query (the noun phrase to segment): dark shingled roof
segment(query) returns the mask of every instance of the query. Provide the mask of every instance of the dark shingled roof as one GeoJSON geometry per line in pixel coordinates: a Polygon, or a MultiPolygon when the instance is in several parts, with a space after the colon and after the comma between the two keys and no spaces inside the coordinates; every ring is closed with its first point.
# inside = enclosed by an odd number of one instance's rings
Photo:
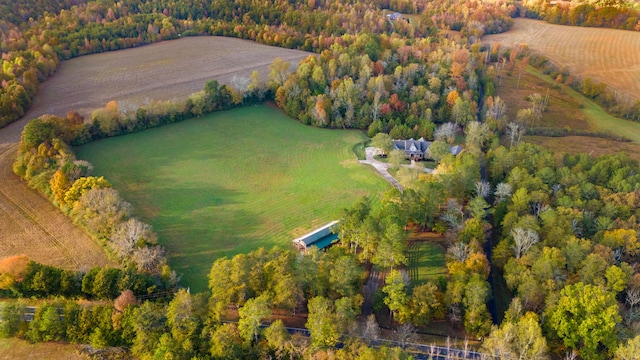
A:
{"type": "Polygon", "coordinates": [[[406,140],[393,140],[394,144],[394,149],[399,150],[403,150],[406,154],[411,155],[424,155],[432,143],[433,142],[427,141],[423,138],[416,140],[412,139],[406,140]]]}

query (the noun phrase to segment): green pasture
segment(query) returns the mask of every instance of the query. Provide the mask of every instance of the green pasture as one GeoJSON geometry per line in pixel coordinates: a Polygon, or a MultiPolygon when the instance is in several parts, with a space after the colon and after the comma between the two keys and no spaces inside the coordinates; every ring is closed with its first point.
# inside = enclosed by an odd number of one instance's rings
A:
{"type": "Polygon", "coordinates": [[[289,247],[292,239],[339,217],[341,209],[349,206],[362,196],[378,197],[389,188],[388,184],[372,170],[359,164],[352,149],[367,138],[361,131],[329,130],[305,126],[289,118],[277,109],[266,105],[256,105],[213,114],[134,134],[97,141],[76,149],[78,158],[90,161],[95,167],[94,175],[104,175],[134,207],[140,220],[151,223],[158,234],[160,243],[170,252],[169,264],[182,276],[182,284],[196,291],[205,291],[210,267],[215,259],[274,245],[289,247]]]}
{"type": "Polygon", "coordinates": [[[421,241],[410,243],[408,250],[408,256],[409,262],[407,268],[412,284],[415,286],[422,284],[428,281],[435,281],[441,276],[445,276],[446,272],[444,252],[440,246],[428,242],[421,241]]]}
{"type": "MultiPolygon", "coordinates": [[[[627,138],[636,143],[640,144],[640,123],[615,117],[607,113],[601,106],[570,87],[567,86],[562,90],[581,104],[581,110],[590,125],[599,131],[606,132],[627,138]]],[[[535,68],[528,66],[527,72],[551,84],[554,81],[548,76],[543,74],[535,68]]]]}

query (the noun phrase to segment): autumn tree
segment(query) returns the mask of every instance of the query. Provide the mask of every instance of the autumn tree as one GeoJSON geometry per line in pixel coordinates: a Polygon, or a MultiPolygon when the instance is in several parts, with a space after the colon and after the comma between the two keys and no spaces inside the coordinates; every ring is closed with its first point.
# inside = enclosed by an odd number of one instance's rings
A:
{"type": "Polygon", "coordinates": [[[76,201],[77,201],[87,192],[92,189],[97,189],[112,188],[111,184],[103,177],[96,177],[91,176],[87,177],[82,177],[76,180],[66,192],[64,196],[64,200],[63,204],[69,207],[73,207],[76,201]]]}
{"type": "Polygon", "coordinates": [[[0,260],[0,290],[11,290],[15,292],[19,291],[17,285],[22,282],[27,271],[30,261],[26,255],[17,255],[15,256],[7,257],[0,260]]]}
{"type": "Polygon", "coordinates": [[[182,289],[174,294],[173,298],[167,307],[166,311],[167,325],[170,331],[171,340],[176,344],[169,351],[179,358],[191,358],[197,354],[200,347],[201,335],[206,317],[207,301],[205,294],[192,295],[186,289],[182,289]]]}
{"type": "Polygon", "coordinates": [[[124,290],[114,301],[114,307],[117,311],[122,312],[129,306],[132,305],[137,304],[138,302],[134,294],[131,290],[124,290]]]}
{"type": "Polygon", "coordinates": [[[482,347],[482,352],[493,355],[501,359],[508,360],[528,359],[533,360],[545,360],[549,359],[546,340],[543,336],[538,317],[534,312],[528,312],[524,315],[516,319],[505,319],[499,328],[495,326],[490,334],[484,341],[482,347]]]}
{"type": "Polygon", "coordinates": [[[411,314],[411,322],[417,326],[425,326],[434,318],[443,318],[445,313],[444,294],[438,289],[436,285],[431,282],[427,282],[427,283],[414,287],[408,303],[409,311],[411,314]]]}
{"type": "Polygon", "coordinates": [[[565,287],[560,293],[560,297],[556,306],[551,313],[549,323],[552,328],[568,348],[578,350],[583,358],[603,359],[611,356],[618,343],[615,328],[621,320],[614,294],[594,285],[587,285],[580,282],[565,287]]]}
{"type": "Polygon", "coordinates": [[[305,325],[311,334],[311,345],[317,348],[322,348],[333,347],[339,340],[338,324],[335,313],[335,308],[333,302],[329,299],[322,297],[315,297],[310,299],[308,305],[308,319],[305,325]]]}
{"type": "Polygon", "coordinates": [[[67,191],[71,186],[69,179],[63,171],[59,169],[54,174],[50,181],[50,183],[52,194],[57,204],[63,205],[65,204],[64,199],[67,191]]]}
{"type": "Polygon", "coordinates": [[[392,138],[389,135],[385,133],[377,133],[372,139],[372,146],[377,148],[381,150],[384,155],[388,154],[393,148],[394,146],[392,138]]]}
{"type": "Polygon", "coordinates": [[[269,74],[269,84],[270,88],[275,89],[281,86],[284,82],[288,74],[289,69],[291,64],[279,57],[275,59],[269,66],[270,73],[269,74]]]}
{"type": "Polygon", "coordinates": [[[397,270],[393,270],[387,274],[385,281],[385,285],[382,289],[382,292],[386,294],[384,301],[385,305],[389,308],[391,314],[395,320],[401,323],[404,323],[410,319],[408,290],[409,280],[406,273],[397,270]]]}
{"type": "Polygon", "coordinates": [[[253,341],[257,344],[261,322],[270,316],[271,312],[268,306],[268,301],[266,296],[263,295],[258,297],[249,299],[239,310],[239,318],[238,327],[241,335],[246,342],[249,343],[253,341]]]}
{"type": "Polygon", "coordinates": [[[136,249],[148,245],[153,245],[157,244],[157,238],[150,225],[144,223],[134,218],[132,218],[120,224],[116,227],[111,235],[109,245],[120,258],[124,258],[132,255],[136,249]]]}

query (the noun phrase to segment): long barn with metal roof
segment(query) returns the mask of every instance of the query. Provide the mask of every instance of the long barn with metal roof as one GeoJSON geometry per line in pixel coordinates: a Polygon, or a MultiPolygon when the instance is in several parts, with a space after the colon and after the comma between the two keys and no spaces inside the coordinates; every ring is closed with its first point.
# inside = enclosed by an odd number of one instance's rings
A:
{"type": "Polygon", "coordinates": [[[338,240],[338,234],[334,232],[337,230],[337,224],[340,222],[336,220],[329,223],[321,227],[293,240],[294,245],[301,251],[305,251],[310,248],[308,247],[315,246],[320,249],[325,248],[333,243],[338,240]]]}

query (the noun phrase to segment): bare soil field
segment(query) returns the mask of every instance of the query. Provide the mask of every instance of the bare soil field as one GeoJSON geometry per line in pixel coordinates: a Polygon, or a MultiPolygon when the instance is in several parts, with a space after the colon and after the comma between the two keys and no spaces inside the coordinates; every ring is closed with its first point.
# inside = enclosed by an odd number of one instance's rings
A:
{"type": "Polygon", "coordinates": [[[115,265],[108,260],[103,249],[81,229],[77,227],[45,198],[30,188],[13,173],[11,165],[15,156],[16,146],[11,146],[0,155],[0,258],[16,255],[24,254],[34,261],[67,269],[76,269],[85,270],[95,266],[110,264],[115,265]]]}
{"type": "Polygon", "coordinates": [[[252,71],[257,70],[265,80],[268,74],[268,66],[275,58],[280,57],[295,64],[310,53],[267,46],[243,40],[223,37],[191,37],[150,45],[143,47],[80,57],[62,63],[57,73],[41,85],[32,108],[22,119],[0,130],[0,258],[23,253],[36,261],[69,269],[83,269],[109,263],[101,247],[77,227],[45,198],[29,188],[13,173],[11,168],[22,129],[29,120],[46,113],[62,115],[75,109],[87,117],[93,109],[104,106],[109,100],[116,100],[122,107],[142,105],[151,99],[158,100],[184,99],[193,92],[202,90],[207,81],[215,79],[222,83],[229,83],[234,76],[249,77],[252,71]]]}
{"type": "Polygon", "coordinates": [[[515,22],[513,28],[506,33],[484,36],[481,41],[486,44],[497,42],[507,46],[526,44],[532,51],[548,58],[560,68],[567,67],[572,75],[583,78],[589,77],[599,82],[606,83],[610,89],[631,99],[640,99],[640,32],[598,28],[576,27],[550,24],[537,20],[518,18],[515,22]]]}

